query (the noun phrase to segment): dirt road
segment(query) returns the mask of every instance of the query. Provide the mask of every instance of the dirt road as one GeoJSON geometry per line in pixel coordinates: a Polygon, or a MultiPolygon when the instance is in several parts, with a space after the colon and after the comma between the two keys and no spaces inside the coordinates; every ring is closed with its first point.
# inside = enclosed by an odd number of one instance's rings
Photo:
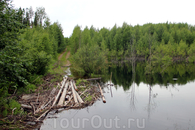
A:
{"type": "MultiPolygon", "coordinates": [[[[70,66],[71,65],[69,60],[68,59],[70,56],[70,51],[68,51],[68,53],[66,55],[66,63],[64,63],[64,66],[70,66]]],[[[67,49],[67,47],[64,52],[60,54],[60,56],[58,58],[59,62],[61,60],[62,56],[66,53],[67,49]]]]}

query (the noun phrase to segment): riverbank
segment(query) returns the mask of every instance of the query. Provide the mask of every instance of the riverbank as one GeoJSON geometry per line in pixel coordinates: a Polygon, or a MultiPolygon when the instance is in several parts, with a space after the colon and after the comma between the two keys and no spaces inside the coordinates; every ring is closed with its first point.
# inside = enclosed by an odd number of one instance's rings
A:
{"type": "MultiPolygon", "coordinates": [[[[45,116],[45,114],[38,122],[37,120],[44,112],[48,110],[48,108],[53,102],[54,98],[59,91],[59,89],[58,85],[62,80],[64,76],[65,75],[69,75],[67,71],[69,66],[71,65],[69,60],[68,59],[70,55],[70,53],[69,49],[66,49],[63,53],[59,54],[58,59],[57,61],[52,64],[49,71],[47,75],[42,77],[39,77],[35,80],[39,80],[42,82],[34,90],[30,90],[26,93],[22,92],[17,92],[9,97],[7,98],[13,98],[13,99],[20,104],[18,104],[20,108],[20,113],[14,114],[16,112],[16,108],[12,108],[12,115],[8,115],[5,117],[0,116],[0,125],[1,129],[31,129],[38,128],[40,125],[45,116]]],[[[69,109],[79,109],[92,105],[95,101],[99,99],[100,95],[98,90],[97,87],[91,85],[89,81],[81,80],[80,79],[75,83],[80,86],[78,86],[78,92],[79,96],[82,93],[81,97],[84,102],[82,105],[76,106],[71,106],[74,104],[70,102],[67,106],[63,106],[62,108],[66,110],[69,109]]],[[[51,109],[51,111],[58,111],[59,107],[56,106],[51,109]]],[[[71,76],[69,79],[72,80],[71,76]]]]}

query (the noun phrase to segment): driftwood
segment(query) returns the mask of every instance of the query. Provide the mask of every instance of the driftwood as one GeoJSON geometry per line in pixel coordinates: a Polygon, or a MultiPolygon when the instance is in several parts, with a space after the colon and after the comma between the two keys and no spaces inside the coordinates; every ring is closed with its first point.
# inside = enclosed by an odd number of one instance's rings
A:
{"type": "Polygon", "coordinates": [[[21,104],[22,109],[23,108],[32,109],[32,106],[24,104],[21,104]]]}
{"type": "Polygon", "coordinates": [[[63,81],[59,91],[54,101],[52,106],[54,106],[56,103],[59,97],[65,83],[67,79],[66,77],[63,81]]]}
{"type": "Polygon", "coordinates": [[[35,114],[39,112],[45,108],[49,103],[53,101],[54,97],[52,99],[48,101],[49,102],[35,111],[35,114]]]}
{"type": "Polygon", "coordinates": [[[103,102],[104,103],[106,103],[105,97],[104,97],[100,84],[99,86],[99,82],[98,84],[100,91],[103,102]]]}
{"type": "Polygon", "coordinates": [[[49,109],[45,111],[42,115],[38,117],[36,121],[39,121],[41,117],[42,117],[50,111],[52,107],[49,108],[49,109]]]}
{"type": "Polygon", "coordinates": [[[76,88],[75,82],[72,81],[74,86],[75,90],[78,91],[77,86],[76,88]]]}
{"type": "Polygon", "coordinates": [[[80,98],[87,90],[87,89],[82,93],[80,94],[80,98]]]}
{"type": "Polygon", "coordinates": [[[49,109],[45,111],[42,115],[38,117],[36,121],[39,121],[39,119],[49,112],[56,103],[59,97],[63,87],[67,79],[68,78],[63,78],[64,80],[63,79],[62,84],[58,93],[56,97],[55,98],[55,99],[51,107],[49,107],[49,109]]]}
{"type": "Polygon", "coordinates": [[[58,105],[63,105],[63,101],[64,102],[67,91],[67,89],[69,85],[69,80],[65,85],[65,87],[62,94],[58,103],[58,105]]]}
{"type": "Polygon", "coordinates": [[[33,104],[34,103],[30,103],[31,107],[32,105],[33,111],[34,116],[35,114],[35,108],[33,104]]]}
{"type": "MultiPolygon", "coordinates": [[[[54,89],[49,93],[48,94],[48,98],[41,95],[39,95],[39,99],[41,99],[38,106],[36,103],[36,97],[34,102],[30,102],[31,104],[32,105],[27,105],[22,103],[24,108],[26,108],[30,109],[34,111],[34,114],[39,113],[42,111],[42,114],[34,121],[39,121],[51,111],[51,110],[56,109],[62,108],[66,109],[75,108],[79,108],[83,107],[87,105],[90,105],[94,103],[94,99],[92,102],[86,102],[86,105],[83,99],[85,98],[83,96],[81,99],[81,97],[84,93],[86,97],[87,94],[87,97],[90,93],[95,92],[92,97],[96,100],[96,94],[97,92],[99,97],[100,95],[98,91],[95,87],[87,89],[85,91],[78,93],[76,90],[77,88],[75,84],[74,80],[64,77],[61,83],[61,86],[60,84],[56,87],[59,87],[59,89],[54,89]],[[86,92],[90,92],[88,93],[86,94],[86,92]],[[57,92],[55,91],[60,90],[57,92]],[[35,109],[36,107],[36,111],[35,109]],[[57,95],[54,95],[55,94],[57,95]],[[47,100],[44,100],[45,99],[47,100]]],[[[100,85],[98,83],[100,90],[101,96],[104,103],[106,103],[106,101],[101,89],[100,85]]],[[[102,78],[92,78],[94,79],[89,79],[91,80],[100,79],[102,78]]],[[[26,101],[25,102],[26,104],[26,101]]]]}
{"type": "Polygon", "coordinates": [[[83,101],[77,92],[75,92],[78,100],[80,104],[81,102],[81,104],[84,103],[83,101]]]}
{"type": "Polygon", "coordinates": [[[74,83],[70,82],[72,88],[72,92],[75,103],[77,104],[78,102],[77,98],[74,87],[73,88],[73,84],[74,83]]]}
{"type": "Polygon", "coordinates": [[[99,78],[95,78],[85,79],[83,79],[88,81],[95,80],[100,80],[101,78],[100,76],[99,78]]]}

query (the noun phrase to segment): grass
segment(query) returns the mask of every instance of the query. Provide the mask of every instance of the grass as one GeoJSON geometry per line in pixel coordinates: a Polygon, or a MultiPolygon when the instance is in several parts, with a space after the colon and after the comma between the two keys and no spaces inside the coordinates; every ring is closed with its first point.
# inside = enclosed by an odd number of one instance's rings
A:
{"type": "MultiPolygon", "coordinates": [[[[63,55],[59,61],[58,58],[55,60],[52,60],[52,62],[50,66],[49,67],[49,71],[47,71],[51,74],[65,74],[65,72],[64,71],[68,68],[64,67],[66,65],[67,61],[66,56],[70,49],[69,45],[68,47],[67,45],[67,50],[66,51],[63,55]]],[[[62,53],[57,55],[57,57],[59,57],[63,52],[62,53]]]]}
{"type": "Polygon", "coordinates": [[[85,98],[85,101],[92,101],[92,96],[90,94],[89,96],[85,98]]]}

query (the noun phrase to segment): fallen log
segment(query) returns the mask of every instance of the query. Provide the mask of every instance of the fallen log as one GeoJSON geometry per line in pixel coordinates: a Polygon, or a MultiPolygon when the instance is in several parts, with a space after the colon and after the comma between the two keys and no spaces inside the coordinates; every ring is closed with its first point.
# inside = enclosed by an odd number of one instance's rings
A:
{"type": "Polygon", "coordinates": [[[83,101],[77,92],[75,92],[76,94],[77,100],[78,98],[79,103],[82,103],[80,104],[85,103],[83,101]]]}
{"type": "Polygon", "coordinates": [[[74,83],[70,82],[72,88],[72,92],[75,103],[77,104],[78,102],[75,92],[75,90],[73,86],[73,84],[74,83]]]}
{"type": "Polygon", "coordinates": [[[54,106],[56,103],[59,97],[65,83],[67,79],[68,78],[64,78],[64,79],[61,86],[59,91],[54,101],[52,106],[54,106]]]}
{"type": "Polygon", "coordinates": [[[35,114],[35,108],[33,104],[34,103],[30,103],[31,107],[32,105],[33,111],[34,116],[35,114]]]}
{"type": "Polygon", "coordinates": [[[100,76],[99,78],[95,78],[85,79],[83,79],[88,81],[95,80],[100,80],[101,78],[100,76]]]}
{"type": "Polygon", "coordinates": [[[23,108],[32,109],[32,106],[24,104],[21,104],[22,109],[23,108]]]}
{"type": "Polygon", "coordinates": [[[104,103],[106,103],[106,101],[101,88],[99,84],[98,82],[98,84],[100,91],[103,102],[104,103]]]}
{"type": "Polygon", "coordinates": [[[80,94],[80,97],[88,90],[87,88],[83,93],[80,94]]]}
{"type": "Polygon", "coordinates": [[[52,99],[48,101],[48,103],[46,103],[46,104],[35,111],[35,114],[38,113],[45,108],[48,104],[53,101],[54,97],[52,99]]]}
{"type": "Polygon", "coordinates": [[[62,94],[58,103],[58,105],[63,105],[63,101],[64,102],[67,91],[67,89],[69,85],[69,80],[65,85],[65,87],[62,94]]]}
{"type": "Polygon", "coordinates": [[[50,111],[52,107],[49,108],[49,109],[45,111],[42,115],[37,118],[36,121],[39,121],[41,117],[42,117],[50,111]]]}
{"type": "Polygon", "coordinates": [[[77,86],[76,88],[75,82],[72,81],[74,86],[75,90],[78,91],[77,86]]]}

